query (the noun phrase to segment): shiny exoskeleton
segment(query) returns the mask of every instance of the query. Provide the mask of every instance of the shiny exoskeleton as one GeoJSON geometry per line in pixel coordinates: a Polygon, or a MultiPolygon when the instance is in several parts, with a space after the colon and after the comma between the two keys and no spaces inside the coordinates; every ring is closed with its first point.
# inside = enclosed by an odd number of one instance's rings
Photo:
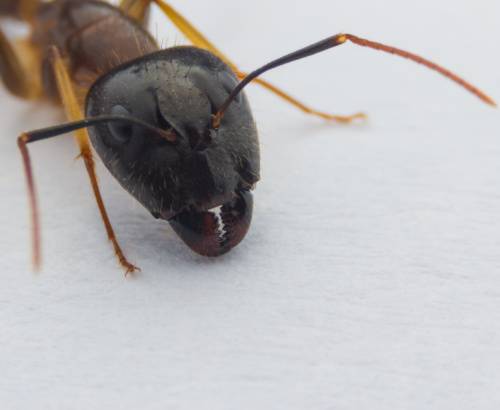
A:
{"type": "Polygon", "coordinates": [[[198,254],[216,256],[226,253],[241,241],[249,229],[253,208],[252,190],[259,179],[260,159],[257,131],[247,99],[242,91],[252,80],[302,111],[325,119],[346,123],[366,117],[361,113],[344,117],[312,109],[261,78],[267,71],[347,43],[388,53],[416,62],[450,79],[490,105],[495,106],[495,102],[479,89],[445,68],[416,54],[350,34],[338,34],[274,60],[249,74],[242,72],[191,24],[164,0],[121,0],[118,8],[98,0],[0,0],[0,14],[27,21],[32,34],[26,43],[15,46],[0,29],[0,74],[5,85],[13,94],[26,98],[43,96],[62,103],[70,123],[25,133],[18,138],[26,175],[32,212],[34,266],[40,267],[40,225],[33,173],[27,144],[74,131],[104,225],[119,262],[128,274],[138,269],[127,260],[118,243],[100,193],[89,139],[105,165],[120,184],[157,218],[168,221],[185,243],[198,254]],[[145,29],[151,4],[157,5],[165,15],[196,47],[177,47],[161,50],[145,29]]]}

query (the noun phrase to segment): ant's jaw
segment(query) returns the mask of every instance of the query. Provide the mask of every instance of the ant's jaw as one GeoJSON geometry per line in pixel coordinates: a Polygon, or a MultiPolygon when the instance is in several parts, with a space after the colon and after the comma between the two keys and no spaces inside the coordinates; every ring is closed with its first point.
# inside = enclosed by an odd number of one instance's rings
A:
{"type": "Polygon", "coordinates": [[[234,197],[222,205],[205,211],[189,210],[184,211],[169,220],[172,227],[184,242],[195,252],[203,256],[214,257],[219,256],[228,252],[240,243],[247,234],[251,222],[253,211],[253,199],[252,194],[248,191],[241,191],[234,197]]]}

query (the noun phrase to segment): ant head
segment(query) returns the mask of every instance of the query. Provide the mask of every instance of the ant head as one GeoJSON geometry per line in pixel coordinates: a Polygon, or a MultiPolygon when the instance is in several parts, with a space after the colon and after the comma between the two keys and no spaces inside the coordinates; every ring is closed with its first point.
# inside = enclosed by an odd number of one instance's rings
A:
{"type": "Polygon", "coordinates": [[[156,217],[169,220],[182,239],[198,253],[213,256],[226,252],[243,239],[251,220],[252,207],[251,190],[259,178],[260,157],[256,127],[246,97],[241,93],[228,110],[218,129],[213,128],[212,117],[239,82],[228,66],[209,52],[193,47],[177,47],[152,54],[119,67],[99,79],[90,90],[86,104],[86,114],[89,118],[107,115],[132,117],[167,132],[170,138],[163,138],[136,123],[112,122],[88,128],[92,143],[105,165],[124,187],[156,217]]]}

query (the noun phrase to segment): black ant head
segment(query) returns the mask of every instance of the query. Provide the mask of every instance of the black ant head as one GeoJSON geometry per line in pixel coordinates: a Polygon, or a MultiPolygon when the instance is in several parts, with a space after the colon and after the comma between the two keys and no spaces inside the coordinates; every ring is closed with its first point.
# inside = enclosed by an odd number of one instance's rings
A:
{"type": "Polygon", "coordinates": [[[108,122],[88,129],[92,143],[105,165],[123,186],[156,217],[170,221],[175,230],[192,249],[204,255],[214,256],[227,252],[244,238],[250,224],[253,205],[250,191],[259,179],[260,160],[257,131],[246,97],[241,93],[228,109],[220,125],[215,130],[212,119],[239,81],[228,66],[209,52],[193,47],[175,47],[138,59],[117,68],[99,79],[90,90],[86,104],[87,118],[109,115],[135,118],[165,132],[163,136],[133,122],[108,122]]]}

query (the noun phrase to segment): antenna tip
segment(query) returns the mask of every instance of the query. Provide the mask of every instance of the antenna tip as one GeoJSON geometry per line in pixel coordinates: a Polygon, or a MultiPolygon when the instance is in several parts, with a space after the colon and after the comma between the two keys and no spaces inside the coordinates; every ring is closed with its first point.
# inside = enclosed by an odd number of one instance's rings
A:
{"type": "Polygon", "coordinates": [[[494,108],[498,108],[498,106],[495,100],[494,100],[487,95],[483,93],[481,93],[480,97],[483,101],[484,102],[494,108]]]}
{"type": "Polygon", "coordinates": [[[42,264],[40,255],[38,255],[34,257],[33,262],[33,273],[36,274],[40,274],[42,269],[42,264]]]}

